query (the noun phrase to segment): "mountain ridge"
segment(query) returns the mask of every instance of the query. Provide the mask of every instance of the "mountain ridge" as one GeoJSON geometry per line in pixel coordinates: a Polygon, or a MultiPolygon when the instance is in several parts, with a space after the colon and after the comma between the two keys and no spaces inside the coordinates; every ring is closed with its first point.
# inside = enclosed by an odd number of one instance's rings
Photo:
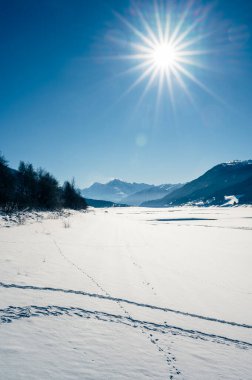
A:
{"type": "Polygon", "coordinates": [[[117,179],[114,179],[104,184],[96,182],[89,187],[85,189],[81,190],[81,194],[86,198],[90,198],[94,200],[102,200],[115,203],[122,203],[128,205],[136,206],[140,204],[145,201],[162,198],[164,196],[170,193],[174,189],[183,185],[179,184],[170,184],[152,185],[144,183],[139,183],[135,182],[131,183],[127,182],[117,179]]]}
{"type": "Polygon", "coordinates": [[[143,202],[144,201],[142,200],[147,201],[158,199],[162,199],[161,198],[167,195],[176,189],[180,188],[183,184],[164,184],[160,185],[154,185],[148,189],[142,190],[131,195],[123,199],[126,204],[140,206],[143,202]]]}
{"type": "Polygon", "coordinates": [[[134,193],[148,188],[152,186],[148,184],[142,183],[131,183],[123,181],[116,179],[114,179],[104,184],[96,182],[89,187],[81,190],[82,195],[87,198],[97,199],[98,200],[103,200],[117,203],[121,203],[122,199],[134,193]]]}
{"type": "Polygon", "coordinates": [[[206,205],[218,205],[223,203],[225,199],[225,196],[234,195],[239,195],[240,203],[247,202],[252,204],[252,195],[249,184],[250,184],[250,176],[252,179],[252,160],[236,161],[226,162],[216,165],[197,178],[187,183],[179,189],[175,190],[161,199],[142,203],[141,206],[148,207],[157,207],[174,206],[186,204],[195,204],[201,202],[206,205]]]}

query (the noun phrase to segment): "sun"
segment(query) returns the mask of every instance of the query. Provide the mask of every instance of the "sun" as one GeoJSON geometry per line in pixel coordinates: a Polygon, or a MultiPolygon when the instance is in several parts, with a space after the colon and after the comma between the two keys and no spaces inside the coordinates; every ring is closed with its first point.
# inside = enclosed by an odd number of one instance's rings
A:
{"type": "Polygon", "coordinates": [[[161,43],[156,46],[153,50],[152,56],[153,60],[153,62],[158,69],[162,71],[168,70],[170,71],[175,65],[178,60],[178,55],[176,49],[172,44],[166,43],[161,43]]]}
{"type": "Polygon", "coordinates": [[[131,62],[131,66],[125,73],[129,74],[135,72],[139,73],[138,77],[127,90],[126,93],[130,92],[137,86],[145,81],[146,83],[143,95],[145,95],[154,84],[157,84],[159,97],[164,87],[168,88],[171,101],[174,102],[174,87],[178,85],[193,103],[193,98],[189,86],[189,82],[192,82],[210,95],[215,96],[197,77],[197,72],[202,69],[207,69],[200,60],[202,56],[210,53],[206,48],[202,48],[202,41],[209,35],[198,27],[205,22],[207,12],[199,13],[195,16],[196,12],[192,7],[193,1],[185,2],[184,9],[173,13],[171,9],[161,10],[158,7],[158,3],[154,1],[154,8],[148,12],[146,17],[139,9],[135,9],[134,18],[134,24],[127,19],[117,14],[118,17],[130,32],[130,52],[127,54],[117,55],[115,59],[119,59],[131,62]]]}

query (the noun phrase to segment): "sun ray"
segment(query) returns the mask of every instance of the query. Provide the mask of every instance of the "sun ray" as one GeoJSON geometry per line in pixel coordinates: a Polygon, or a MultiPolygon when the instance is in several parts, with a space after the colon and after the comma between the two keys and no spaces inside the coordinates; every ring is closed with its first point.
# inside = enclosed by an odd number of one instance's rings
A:
{"type": "Polygon", "coordinates": [[[143,101],[148,92],[153,84],[154,81],[157,77],[158,73],[158,69],[154,70],[149,79],[141,96],[137,105],[140,106],[140,105],[143,101]]]}
{"type": "Polygon", "coordinates": [[[163,89],[164,81],[164,76],[166,74],[162,71],[159,76],[158,86],[157,97],[157,105],[159,105],[163,89]]]}
{"type": "Polygon", "coordinates": [[[158,39],[154,32],[148,23],[143,15],[139,10],[138,8],[137,11],[137,12],[140,18],[142,23],[146,30],[149,36],[152,40],[153,43],[156,44],[158,43],[158,39]]]}
{"type": "Polygon", "coordinates": [[[171,73],[168,71],[165,72],[165,76],[167,83],[167,84],[169,95],[173,109],[174,109],[175,106],[174,95],[172,83],[172,80],[171,73]]]}
{"type": "Polygon", "coordinates": [[[187,41],[183,43],[179,43],[178,48],[178,49],[183,50],[188,47],[194,45],[198,42],[210,36],[213,33],[204,33],[206,34],[202,34],[190,39],[187,41]]]}
{"type": "Polygon", "coordinates": [[[150,48],[142,45],[138,43],[131,43],[132,48],[136,51],[142,52],[146,54],[150,54],[153,50],[153,48],[150,48]]]}
{"type": "Polygon", "coordinates": [[[184,67],[182,66],[178,63],[175,64],[175,65],[178,70],[178,71],[182,73],[199,87],[212,97],[224,104],[226,103],[205,85],[199,80],[190,72],[184,67]]]}
{"type": "Polygon", "coordinates": [[[128,94],[135,88],[147,77],[151,74],[154,68],[154,65],[150,66],[140,75],[140,77],[136,79],[133,83],[128,89],[125,93],[128,94]]]}
{"type": "Polygon", "coordinates": [[[173,41],[174,46],[177,47],[181,45],[181,41],[182,43],[188,35],[195,29],[198,24],[198,22],[196,19],[192,24],[179,35],[173,41]]]}
{"type": "Polygon", "coordinates": [[[137,36],[144,42],[148,45],[153,48],[155,46],[154,43],[139,30],[135,27],[123,17],[120,14],[116,13],[117,17],[130,29],[131,29],[136,36],[137,36]]]}
{"type": "Polygon", "coordinates": [[[196,61],[193,59],[182,57],[178,57],[177,62],[180,63],[192,66],[206,70],[207,70],[211,69],[206,65],[198,61],[196,61]]]}
{"type": "Polygon", "coordinates": [[[121,55],[109,56],[109,59],[118,60],[131,60],[129,61],[136,60],[145,60],[147,59],[149,55],[147,54],[130,54],[126,55],[121,55]]]}
{"type": "Polygon", "coordinates": [[[170,20],[169,13],[166,17],[166,20],[164,34],[164,43],[168,43],[169,42],[170,32],[170,20]]]}
{"type": "Polygon", "coordinates": [[[157,100],[158,104],[165,86],[167,89],[172,107],[175,103],[174,94],[174,86],[178,84],[193,105],[194,101],[190,92],[191,88],[187,84],[188,79],[209,95],[219,99],[205,84],[200,81],[196,75],[198,70],[203,70],[210,69],[205,63],[202,58],[214,52],[213,49],[203,48],[202,42],[212,35],[206,29],[202,33],[202,21],[205,21],[210,9],[194,9],[194,0],[189,0],[183,10],[179,13],[173,12],[173,6],[167,3],[166,7],[157,0],[153,0],[153,11],[148,13],[148,18],[136,5],[134,9],[140,23],[140,27],[136,26],[120,15],[117,16],[136,38],[128,44],[131,50],[128,54],[118,55],[115,59],[132,62],[132,67],[123,73],[127,74],[139,71],[139,76],[127,90],[127,94],[144,82],[146,81],[140,101],[142,100],[153,86],[156,79],[157,85],[157,100]]]}
{"type": "Polygon", "coordinates": [[[131,67],[128,69],[123,71],[118,74],[118,76],[124,76],[135,72],[139,72],[144,69],[150,66],[150,64],[147,60],[146,62],[143,62],[131,67]]]}
{"type": "Polygon", "coordinates": [[[171,36],[170,42],[173,44],[179,34],[182,27],[187,17],[192,4],[192,1],[190,1],[186,7],[182,15],[181,16],[179,21],[175,27],[175,28],[171,36]]]}
{"type": "Polygon", "coordinates": [[[158,5],[157,0],[154,0],[155,17],[156,19],[157,30],[159,41],[163,42],[164,40],[162,24],[160,16],[159,8],[158,5]]]}
{"type": "Polygon", "coordinates": [[[179,71],[173,69],[173,73],[178,83],[186,95],[192,105],[196,108],[195,102],[192,95],[189,90],[182,77],[179,72],[179,71]]]}
{"type": "Polygon", "coordinates": [[[204,49],[196,49],[198,50],[193,50],[179,51],[177,52],[178,56],[178,57],[189,56],[195,56],[206,55],[214,53],[216,53],[216,51],[212,49],[202,50],[204,49]]]}

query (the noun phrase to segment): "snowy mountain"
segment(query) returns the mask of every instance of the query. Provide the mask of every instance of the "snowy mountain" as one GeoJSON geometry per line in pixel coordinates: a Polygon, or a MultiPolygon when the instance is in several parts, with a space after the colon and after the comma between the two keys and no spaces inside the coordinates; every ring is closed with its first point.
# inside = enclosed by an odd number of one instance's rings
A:
{"type": "Polygon", "coordinates": [[[143,183],[130,183],[115,179],[105,184],[95,183],[88,188],[82,190],[81,193],[85,198],[90,198],[94,200],[101,200],[119,203],[122,203],[128,205],[139,205],[144,202],[158,199],[162,198],[183,185],[179,184],[165,184],[156,186],[143,183]]]}
{"type": "Polygon", "coordinates": [[[142,206],[151,207],[164,207],[170,205],[196,204],[209,205],[213,204],[217,205],[226,204],[226,196],[236,196],[240,203],[252,203],[252,160],[248,160],[246,161],[235,161],[219,164],[208,171],[198,178],[188,183],[159,200],[147,202],[143,202],[142,206]]]}
{"type": "Polygon", "coordinates": [[[160,199],[169,194],[173,191],[183,186],[182,184],[162,184],[164,185],[154,186],[154,185],[149,188],[142,190],[131,195],[123,199],[124,203],[128,204],[129,205],[139,205],[145,202],[153,200],[160,199]]]}
{"type": "Polygon", "coordinates": [[[104,200],[119,203],[128,196],[140,191],[145,190],[153,186],[143,183],[130,183],[122,181],[118,179],[113,180],[104,184],[96,182],[88,188],[81,190],[81,194],[85,197],[94,199],[99,200],[104,200]]]}

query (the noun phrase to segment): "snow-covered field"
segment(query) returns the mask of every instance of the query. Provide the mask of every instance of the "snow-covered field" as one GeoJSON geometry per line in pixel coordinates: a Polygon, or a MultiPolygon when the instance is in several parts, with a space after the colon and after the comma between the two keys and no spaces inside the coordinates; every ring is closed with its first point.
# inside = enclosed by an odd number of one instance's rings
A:
{"type": "Polygon", "coordinates": [[[87,213],[74,213],[53,218],[31,218],[24,224],[17,225],[2,220],[0,231],[0,378],[5,380],[64,379],[106,380],[115,379],[187,379],[198,380],[235,379],[248,380],[252,378],[252,207],[236,207],[232,208],[192,208],[158,209],[122,208],[91,210],[87,213]]]}

